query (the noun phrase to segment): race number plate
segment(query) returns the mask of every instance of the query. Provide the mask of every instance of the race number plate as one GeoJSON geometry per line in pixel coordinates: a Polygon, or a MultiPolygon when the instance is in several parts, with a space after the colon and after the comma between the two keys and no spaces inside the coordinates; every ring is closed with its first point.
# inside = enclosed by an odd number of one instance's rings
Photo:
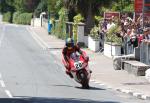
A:
{"type": "Polygon", "coordinates": [[[82,62],[80,60],[79,62],[75,62],[74,64],[75,68],[79,70],[82,69],[82,62]]]}

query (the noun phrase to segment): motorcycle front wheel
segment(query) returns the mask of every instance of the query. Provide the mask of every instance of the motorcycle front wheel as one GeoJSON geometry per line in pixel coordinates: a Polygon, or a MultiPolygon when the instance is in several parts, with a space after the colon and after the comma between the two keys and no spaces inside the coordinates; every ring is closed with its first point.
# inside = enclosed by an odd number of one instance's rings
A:
{"type": "Polygon", "coordinates": [[[82,70],[83,71],[79,71],[78,79],[80,79],[81,83],[83,89],[89,89],[90,88],[89,83],[89,81],[87,77],[87,73],[86,72],[82,70]]]}

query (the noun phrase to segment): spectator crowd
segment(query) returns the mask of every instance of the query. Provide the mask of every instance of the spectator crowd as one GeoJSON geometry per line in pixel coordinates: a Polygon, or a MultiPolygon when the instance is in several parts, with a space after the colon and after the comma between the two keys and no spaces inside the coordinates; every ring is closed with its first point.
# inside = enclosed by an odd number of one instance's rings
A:
{"type": "Polygon", "coordinates": [[[128,14],[125,14],[121,16],[119,20],[118,19],[117,21],[113,15],[111,18],[105,18],[101,23],[101,28],[100,32],[101,32],[100,34],[106,35],[110,28],[111,29],[113,26],[118,25],[119,25],[120,30],[119,31],[119,32],[115,34],[120,38],[122,38],[122,54],[132,54],[134,52],[134,48],[139,47],[142,42],[150,43],[150,17],[144,19],[144,27],[143,24],[143,20],[142,15],[139,15],[137,19],[133,18],[133,16],[129,16],[128,14]]]}

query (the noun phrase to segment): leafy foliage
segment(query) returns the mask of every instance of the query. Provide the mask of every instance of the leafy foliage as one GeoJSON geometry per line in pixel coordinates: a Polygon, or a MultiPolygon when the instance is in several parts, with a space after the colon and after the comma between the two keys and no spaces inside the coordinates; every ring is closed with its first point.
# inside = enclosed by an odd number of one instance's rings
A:
{"type": "Polygon", "coordinates": [[[19,22],[18,23],[18,18],[20,14],[20,12],[15,12],[13,15],[13,23],[18,24],[19,22]]]}
{"type": "Polygon", "coordinates": [[[75,42],[77,42],[77,34],[78,36],[77,31],[78,23],[79,23],[84,20],[84,19],[81,14],[79,14],[75,16],[74,19],[73,30],[73,34],[74,38],[73,36],[75,42]]]}
{"type": "Polygon", "coordinates": [[[48,12],[50,13],[54,13],[56,9],[55,10],[56,1],[58,0],[47,0],[48,8],[48,12]]]}
{"type": "Polygon", "coordinates": [[[32,13],[25,13],[15,12],[13,16],[13,23],[20,24],[25,24],[29,25],[31,21],[32,17],[32,13]]]}
{"type": "Polygon", "coordinates": [[[0,12],[5,13],[9,11],[12,12],[14,12],[15,9],[13,4],[14,2],[14,0],[0,0],[0,12]]]}
{"type": "Polygon", "coordinates": [[[12,22],[12,17],[11,12],[7,12],[3,14],[3,21],[6,22],[12,22]]]}
{"type": "Polygon", "coordinates": [[[41,2],[40,2],[35,10],[35,14],[38,18],[39,17],[41,12],[47,11],[47,0],[41,0],[41,2]]]}
{"type": "MultiPolygon", "coordinates": [[[[55,21],[54,25],[53,23],[54,26],[52,30],[57,37],[63,39],[67,38],[66,37],[66,20],[67,22],[66,13],[66,9],[65,8],[61,8],[58,14],[59,14],[59,20],[55,21]]],[[[53,21],[53,20],[52,19],[52,21],[53,21]]]]}
{"type": "Polygon", "coordinates": [[[14,0],[14,2],[13,2],[16,9],[16,11],[25,12],[33,12],[34,10],[37,6],[40,1],[41,0],[14,0]]]}
{"type": "Polygon", "coordinates": [[[94,26],[91,30],[90,32],[90,36],[94,39],[96,40],[99,39],[99,35],[98,32],[100,28],[98,26],[94,26]]]}
{"type": "Polygon", "coordinates": [[[121,44],[122,43],[122,39],[115,34],[119,33],[117,32],[120,31],[120,27],[117,25],[116,25],[112,27],[108,30],[107,36],[107,40],[106,38],[107,42],[112,42],[116,44],[121,44]]]}

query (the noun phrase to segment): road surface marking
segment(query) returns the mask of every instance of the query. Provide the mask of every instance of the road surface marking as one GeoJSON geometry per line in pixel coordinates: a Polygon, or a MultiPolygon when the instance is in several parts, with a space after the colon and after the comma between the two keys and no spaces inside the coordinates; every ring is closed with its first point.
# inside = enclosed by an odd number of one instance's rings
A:
{"type": "Polygon", "coordinates": [[[27,29],[35,40],[36,37],[36,42],[37,40],[38,44],[41,44],[39,45],[43,47],[41,48],[46,48],[46,50],[49,46],[46,42],[41,39],[30,27],[26,27],[27,29]]]}
{"type": "Polygon", "coordinates": [[[41,43],[39,39],[33,31],[28,27],[26,27],[27,30],[31,35],[36,42],[44,49],[45,47],[45,45],[41,43]]]}
{"type": "Polygon", "coordinates": [[[6,87],[4,81],[2,80],[0,80],[1,87],[5,88],[6,87]]]}
{"type": "Polygon", "coordinates": [[[13,98],[13,97],[9,90],[5,90],[5,92],[8,96],[9,98],[13,98]]]}
{"type": "Polygon", "coordinates": [[[0,74],[0,80],[2,77],[1,72],[0,74]]]}

